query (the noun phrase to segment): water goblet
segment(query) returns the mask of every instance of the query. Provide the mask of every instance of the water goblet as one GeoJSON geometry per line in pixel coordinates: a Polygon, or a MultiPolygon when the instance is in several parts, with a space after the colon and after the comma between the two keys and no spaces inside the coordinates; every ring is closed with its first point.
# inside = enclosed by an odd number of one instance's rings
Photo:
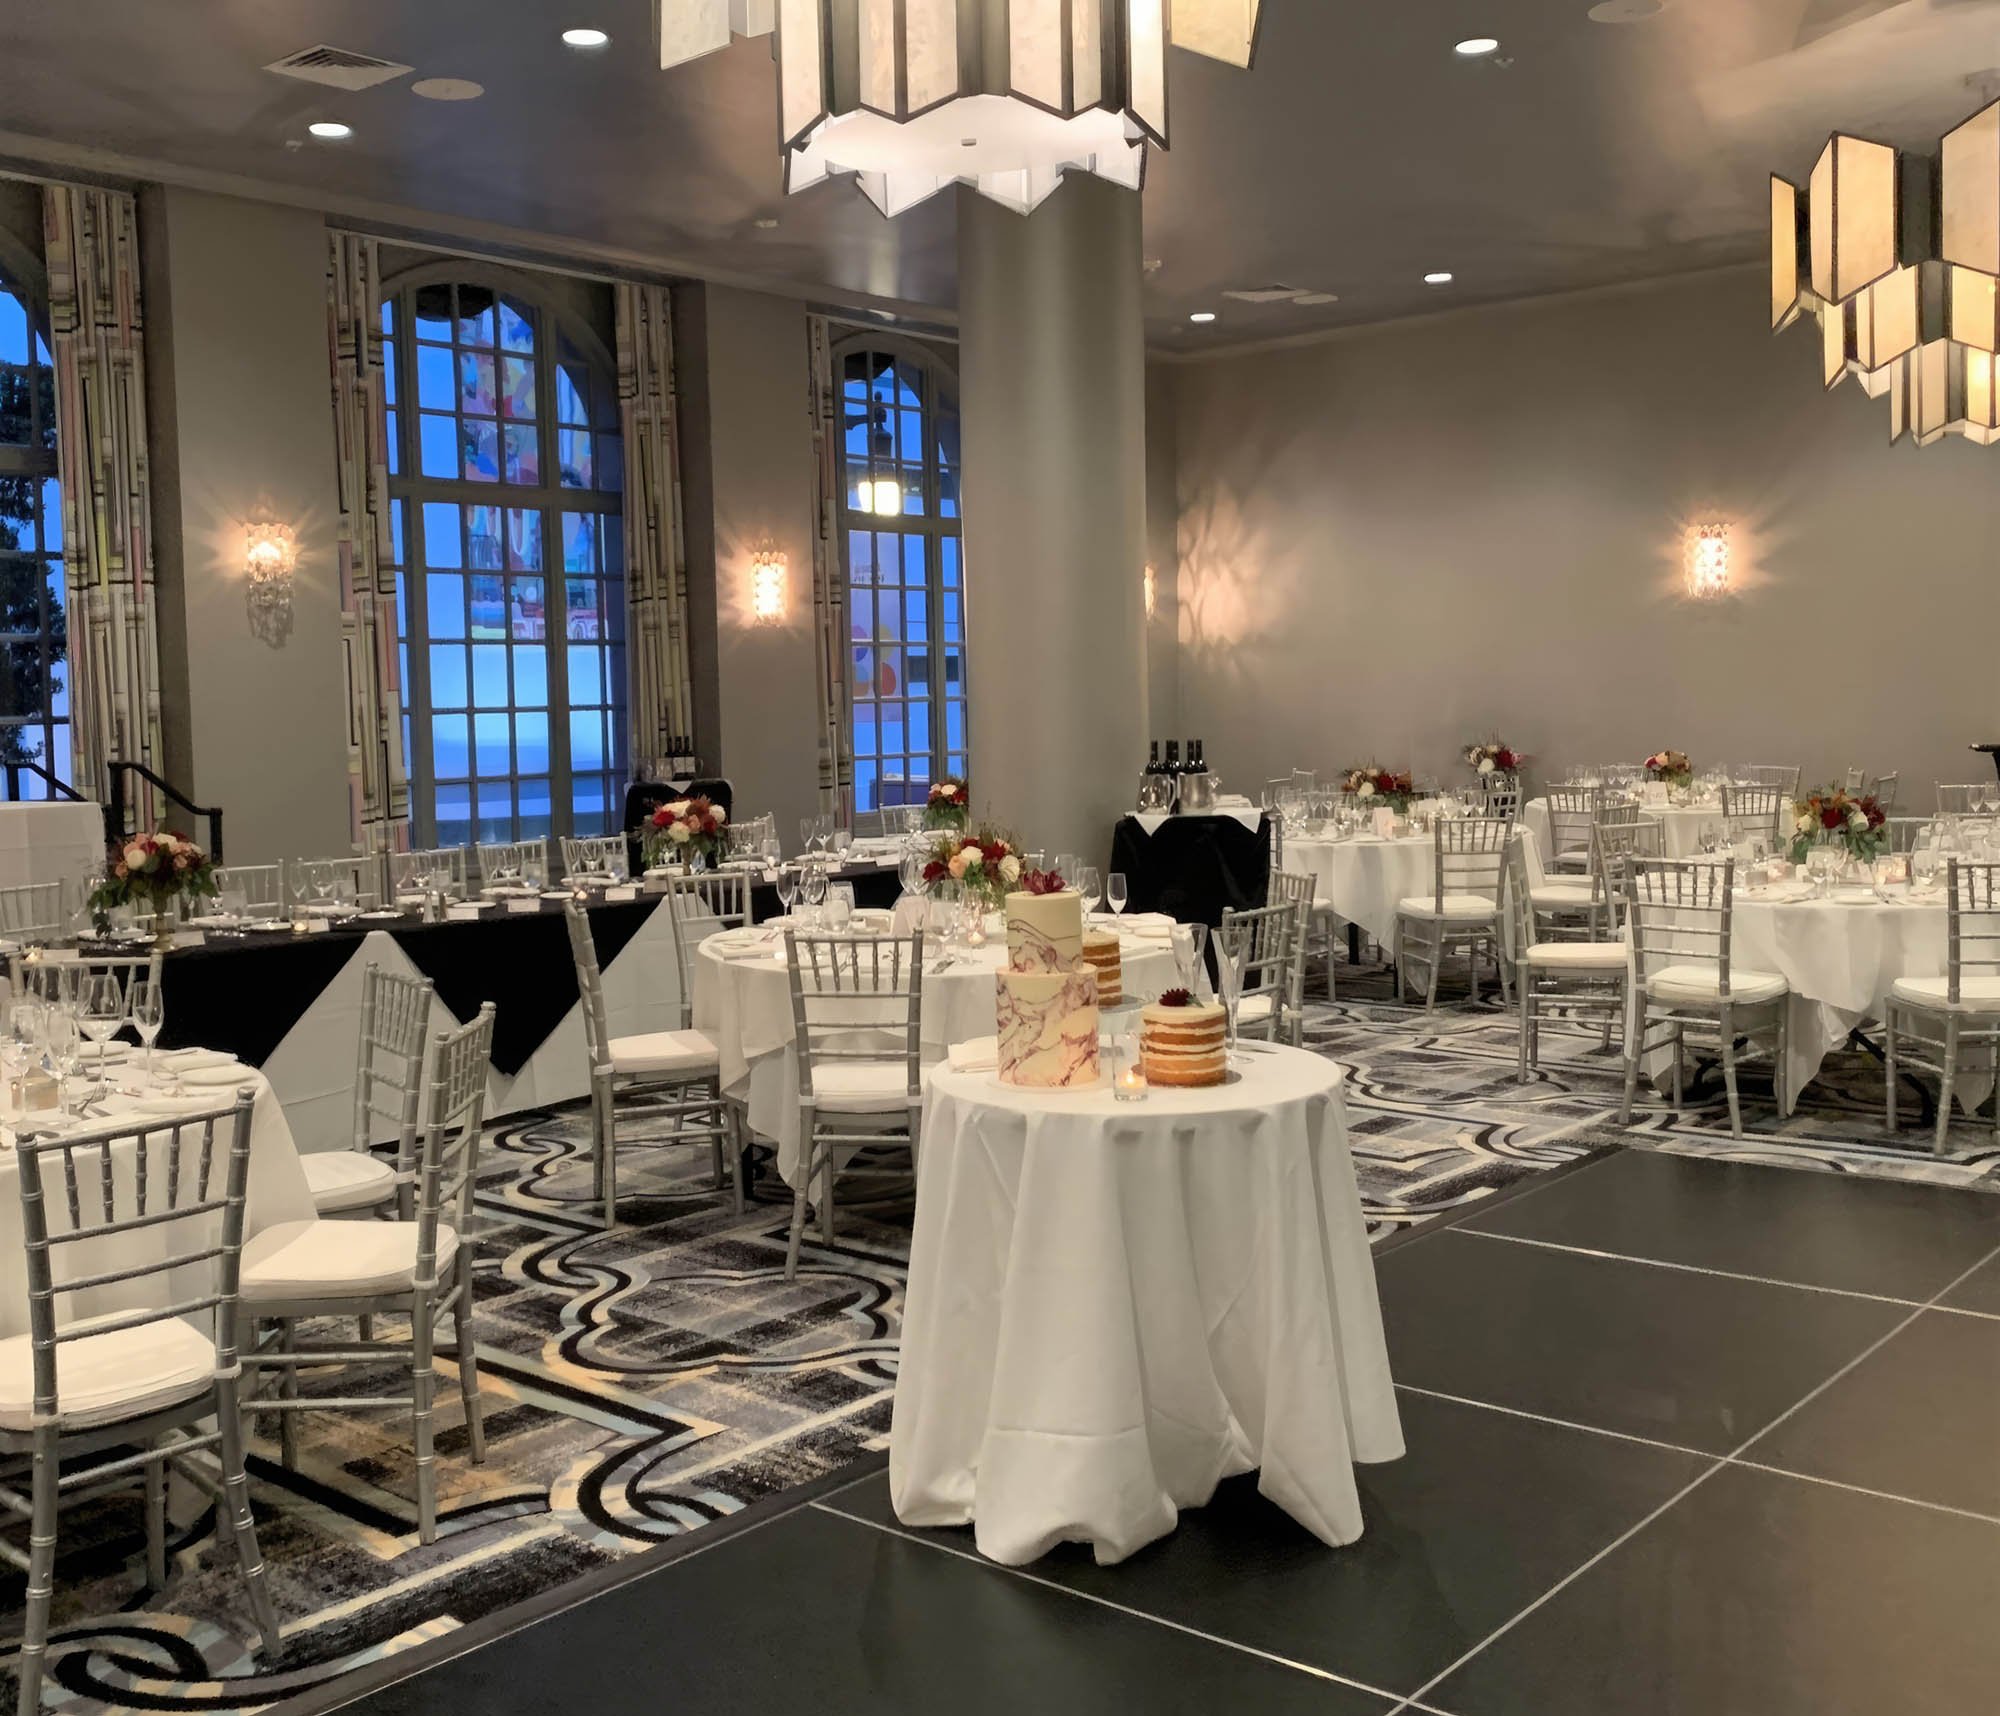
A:
{"type": "Polygon", "coordinates": [[[822,864],[816,862],[806,866],[801,876],[800,896],[810,922],[817,924],[821,921],[821,908],[826,897],[828,882],[827,871],[822,864]]]}
{"type": "Polygon", "coordinates": [[[1099,870],[1095,866],[1084,865],[1079,867],[1075,885],[1080,895],[1086,916],[1095,911],[1103,896],[1103,884],[1099,870]]]}
{"type": "Polygon", "coordinates": [[[1123,872],[1112,872],[1106,880],[1105,902],[1115,915],[1122,915],[1126,909],[1129,901],[1127,878],[1123,872]]]}

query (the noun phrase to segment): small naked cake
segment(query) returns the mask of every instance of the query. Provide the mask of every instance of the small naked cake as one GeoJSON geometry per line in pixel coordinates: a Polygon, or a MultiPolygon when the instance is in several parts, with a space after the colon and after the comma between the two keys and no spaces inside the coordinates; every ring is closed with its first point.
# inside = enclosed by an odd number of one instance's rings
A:
{"type": "Polygon", "coordinates": [[[1006,897],[1008,967],[997,974],[996,1014],[999,1076],[1003,1084],[1037,1088],[1073,1088],[1094,1085],[1100,1078],[1098,999],[1102,977],[1085,961],[1081,895],[1063,888],[1059,876],[1036,872],[1024,877],[1024,890],[1006,897]]]}
{"type": "Polygon", "coordinates": [[[1095,970],[1098,986],[1097,1001],[1100,1008],[1116,1007],[1123,1001],[1121,944],[1116,932],[1101,930],[1088,930],[1083,934],[1082,961],[1095,970]]]}
{"type": "Polygon", "coordinates": [[[1216,1086],[1224,1082],[1227,1073],[1226,1012],[1220,1004],[1199,1002],[1185,989],[1173,989],[1142,1011],[1140,1041],[1144,1075],[1149,1085],[1188,1088],[1216,1086]]]}

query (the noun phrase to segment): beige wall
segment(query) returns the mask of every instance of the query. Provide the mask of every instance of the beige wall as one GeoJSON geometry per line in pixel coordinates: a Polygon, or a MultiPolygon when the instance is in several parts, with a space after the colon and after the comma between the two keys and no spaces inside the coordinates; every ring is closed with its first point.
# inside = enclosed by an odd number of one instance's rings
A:
{"type": "Polygon", "coordinates": [[[335,538],[337,507],[325,305],[327,244],[322,217],[271,205],[154,186],[144,194],[142,209],[163,707],[169,776],[200,802],[224,808],[226,858],[245,863],[349,850],[346,712],[335,538]],[[260,517],[290,523],[301,545],[291,634],[278,644],[252,632],[243,567],[243,526],[260,517]]]}
{"type": "Polygon", "coordinates": [[[1661,745],[1685,749],[1696,760],[1795,762],[1822,779],[1850,764],[1903,771],[1906,807],[1929,806],[1933,781],[1977,778],[1991,766],[1963,747],[2000,736],[1993,653],[2000,617],[2000,454],[1956,439],[1924,451],[1886,446],[1886,409],[1850,384],[1823,398],[1811,334],[1767,335],[1763,281],[1748,273],[1429,319],[1313,345],[1169,367],[1176,413],[1180,572],[1179,726],[1202,734],[1228,785],[1243,788],[1292,765],[1330,768],[1371,759],[1446,774],[1465,740],[1493,732],[1535,756],[1542,777],[1576,759],[1635,759],[1661,745]],[[1731,522],[1740,597],[1695,606],[1678,595],[1683,526],[1707,518],[1731,522]]]}

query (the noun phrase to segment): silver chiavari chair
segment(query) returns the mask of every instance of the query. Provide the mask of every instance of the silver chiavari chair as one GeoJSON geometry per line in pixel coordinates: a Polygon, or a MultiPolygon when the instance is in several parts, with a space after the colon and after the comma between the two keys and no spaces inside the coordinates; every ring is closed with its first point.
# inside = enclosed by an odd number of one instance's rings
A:
{"type": "Polygon", "coordinates": [[[1737,765],[1735,772],[1740,782],[1773,788],[1788,802],[1797,797],[1803,765],[1737,765]]]}
{"type": "Polygon", "coordinates": [[[166,1585],[166,1469],[212,1498],[236,1551],[265,1661],[280,1654],[280,1634],[248,1501],[239,1395],[237,1312],[253,1098],[245,1093],[228,1106],[173,1121],[115,1125],[68,1136],[18,1135],[9,1153],[18,1177],[25,1255],[27,1333],[0,1342],[0,1453],[10,1458],[0,1504],[30,1526],[28,1551],[0,1540],[0,1556],[27,1574],[16,1709],[27,1716],[41,1707],[61,1504],[123,1489],[136,1472],[144,1479],[148,1587],[166,1585]],[[220,1479],[193,1456],[213,1453],[220,1479]],[[23,1458],[28,1462],[27,1495],[17,1488],[23,1458]]]}
{"type": "Polygon", "coordinates": [[[380,877],[379,858],[375,855],[360,856],[344,855],[338,857],[315,859],[291,859],[287,865],[286,880],[294,895],[309,903],[318,898],[317,889],[309,884],[301,885],[301,878],[310,878],[316,871],[352,889],[355,904],[362,909],[371,909],[380,904],[380,877]]]}
{"type": "Polygon", "coordinates": [[[539,886],[547,887],[550,876],[547,837],[537,837],[513,842],[487,843],[477,845],[474,850],[478,865],[480,882],[483,887],[534,886],[528,879],[531,875],[540,878],[539,886]]]}
{"type": "Polygon", "coordinates": [[[63,884],[58,882],[24,884],[0,889],[0,936],[21,948],[46,946],[63,938],[67,927],[63,884]]]}
{"type": "Polygon", "coordinates": [[[1267,894],[1267,905],[1290,904],[1296,911],[1293,957],[1293,968],[1288,986],[1288,1003],[1291,1013],[1290,1040],[1297,1046],[1303,1039],[1304,982],[1307,965],[1314,952],[1314,934],[1324,937],[1329,1002],[1334,998],[1333,951],[1334,932],[1330,913],[1321,913],[1316,904],[1317,876],[1274,870],[1267,894]]]}
{"type": "Polygon", "coordinates": [[[1299,1040],[1303,1024],[1293,999],[1295,972],[1302,987],[1302,966],[1298,957],[1300,914],[1298,906],[1288,902],[1248,910],[1224,909],[1216,937],[1218,955],[1230,958],[1239,976],[1239,992],[1236,1013],[1238,1035],[1272,1041],[1299,1040]]]}
{"type": "Polygon", "coordinates": [[[463,846],[388,854],[389,881],[393,898],[400,903],[421,899],[438,877],[444,878],[447,892],[462,898],[467,890],[467,850],[463,846]]]}
{"type": "Polygon", "coordinates": [[[1544,1018],[1552,1012],[1569,1019],[1599,1017],[1607,1048],[1613,1024],[1624,1017],[1628,974],[1628,951],[1621,939],[1538,939],[1540,926],[1521,836],[1517,832],[1507,844],[1503,890],[1513,959],[1515,995],[1519,1005],[1518,1079],[1525,1084],[1539,1065],[1540,1032],[1544,1018]]]}
{"type": "MultiPolygon", "coordinates": [[[[1949,1121],[1963,1051],[1971,1049],[1991,1054],[2000,1046],[2000,863],[1946,860],[1947,970],[1941,978],[1898,978],[1887,997],[1885,1059],[1887,1128],[1893,1137],[1898,1125],[1898,1075],[1909,1061],[1940,1076],[1934,1149],[1941,1156],[1947,1151],[1949,1121]]],[[[2000,1139],[2000,1095],[1995,1098],[1995,1133],[2000,1139]]]]}
{"type": "Polygon", "coordinates": [[[1927,816],[1891,816],[1885,820],[1884,829],[1888,838],[1888,851],[1897,854],[1907,854],[1915,850],[1927,832],[1934,828],[1935,818],[1927,816]]]}
{"type": "Polygon", "coordinates": [[[1733,1138],[1742,1138],[1737,1079],[1738,1038],[1771,1035],[1778,1113],[1786,1112],[1787,982],[1782,975],[1732,968],[1734,858],[1714,862],[1627,858],[1625,865],[1627,928],[1633,956],[1636,1027],[1628,1031],[1621,1125],[1630,1121],[1642,1055],[1671,1044],[1673,1051],[1673,1107],[1682,1105],[1684,1047],[1690,1026],[1719,1044],[1733,1138]]]}
{"type": "Polygon", "coordinates": [[[1868,789],[1877,800],[1879,806],[1886,816],[1893,810],[1899,789],[1899,771],[1890,771],[1875,778],[1868,789]]]}
{"type": "Polygon", "coordinates": [[[910,1173],[861,1162],[859,1153],[899,1143],[906,1145],[913,1165],[920,1142],[922,1109],[921,1026],[924,934],[867,936],[802,933],[785,930],[797,1065],[800,1159],[786,1259],[786,1279],[796,1279],[809,1199],[816,1204],[824,1243],[833,1242],[835,1177],[910,1180],[910,1173]]]}
{"type": "Polygon", "coordinates": [[[1984,783],[1960,784],[1939,783],[1936,787],[1937,810],[1939,814],[1968,815],[1975,813],[1975,795],[1983,795],[1988,789],[1984,783]]]}
{"type": "Polygon", "coordinates": [[[1658,819],[1635,815],[1624,821],[1600,820],[1593,832],[1593,870],[1604,905],[1604,918],[1593,934],[1601,939],[1613,939],[1623,930],[1625,898],[1624,877],[1628,860],[1665,857],[1665,824],[1658,819]]]}
{"type": "MultiPolygon", "coordinates": [[[[722,1188],[727,1147],[732,1177],[734,1211],[743,1209],[740,1154],[735,1147],[734,1110],[722,1099],[719,1083],[720,1053],[714,1038],[691,1027],[690,983],[683,969],[680,1029],[612,1038],[589,912],[581,900],[569,900],[564,908],[578,985],[590,1085],[594,1198],[602,1204],[605,1228],[615,1227],[617,1216],[617,1123],[620,1112],[670,1122],[668,1136],[648,1140],[648,1145],[708,1144],[714,1160],[715,1190],[722,1188]]],[[[675,917],[677,959],[679,954],[678,921],[675,917]]]]}
{"type": "Polygon", "coordinates": [[[299,1158],[319,1216],[378,1210],[396,1198],[401,1216],[409,1218],[433,985],[428,979],[392,972],[372,962],[364,971],[357,1065],[353,1138],[347,1149],[307,1152],[299,1158]],[[393,1162],[376,1153],[373,1146],[385,1133],[397,1142],[393,1162]]]}
{"type": "Polygon", "coordinates": [[[1596,862],[1598,832],[1606,827],[1620,829],[1638,824],[1643,818],[1638,804],[1600,797],[1593,815],[1590,838],[1590,859],[1582,876],[1562,875],[1537,881],[1529,874],[1529,895],[1536,940],[1596,939],[1612,911],[1596,862]]]}
{"type": "Polygon", "coordinates": [[[1778,840],[1781,836],[1781,819],[1788,813],[1792,800],[1780,788],[1770,785],[1743,785],[1724,782],[1720,790],[1721,811],[1729,843],[1734,844],[1751,839],[1778,840]]]}
{"type": "Polygon", "coordinates": [[[426,1546],[436,1540],[435,1404],[437,1324],[449,1316],[469,1454],[475,1465],[486,1457],[472,1317],[473,1200],[495,1012],[489,1001],[470,1024],[434,1037],[416,1176],[414,1218],[371,1222],[319,1220],[281,1224],[254,1237],[244,1248],[241,1314],[277,1332],[254,1340],[243,1356],[246,1369],[273,1373],[280,1393],[257,1398],[253,1410],[281,1413],[281,1453],[287,1471],[297,1467],[296,1412],[406,1410],[411,1414],[419,1539],[426,1546]],[[300,1396],[299,1371],[326,1366],[388,1368],[409,1379],[409,1392],[300,1396]],[[408,1318],[409,1339],[298,1337],[298,1321],[369,1319],[385,1315],[408,1318]]]}
{"type": "Polygon", "coordinates": [[[1552,872],[1585,870],[1588,866],[1591,834],[1602,799],[1602,789],[1598,787],[1551,788],[1547,795],[1551,851],[1544,869],[1552,872]]]}
{"type": "Polygon", "coordinates": [[[624,835],[586,837],[562,836],[561,844],[565,880],[572,883],[616,883],[628,880],[629,852],[624,835]]]}
{"type": "Polygon", "coordinates": [[[162,952],[154,950],[143,953],[125,954],[62,952],[20,969],[21,988],[44,999],[74,1001],[82,993],[82,985],[102,976],[110,976],[118,982],[129,1017],[131,998],[140,986],[159,987],[163,958],[162,952]]]}
{"type": "Polygon", "coordinates": [[[1522,787],[1520,774],[1495,772],[1480,778],[1484,802],[1484,814],[1490,818],[1518,819],[1522,803],[1522,787]]]}
{"type": "Polygon", "coordinates": [[[1845,790],[1851,794],[1858,794],[1866,790],[1868,775],[1866,769],[1856,766],[1849,766],[1845,772],[1843,783],[1845,790]]]}
{"type": "Polygon", "coordinates": [[[233,904],[232,896],[241,896],[243,914],[253,920],[276,920],[283,917],[285,910],[283,865],[273,864],[218,866],[213,873],[217,888],[217,910],[233,904]]]}
{"type": "Polygon", "coordinates": [[[1479,993],[1478,957],[1483,950],[1495,960],[1504,1002],[1510,992],[1501,930],[1500,897],[1505,851],[1514,826],[1504,818],[1441,819],[1434,828],[1434,890],[1430,897],[1409,897],[1398,902],[1398,993],[1405,987],[1405,969],[1410,963],[1426,974],[1426,1012],[1434,1010],[1440,971],[1446,953],[1456,946],[1466,952],[1473,1001],[1479,993]]]}

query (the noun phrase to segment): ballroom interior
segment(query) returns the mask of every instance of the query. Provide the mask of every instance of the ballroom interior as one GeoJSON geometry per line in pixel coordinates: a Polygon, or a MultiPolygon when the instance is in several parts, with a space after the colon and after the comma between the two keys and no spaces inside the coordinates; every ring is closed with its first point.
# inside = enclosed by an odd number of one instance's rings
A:
{"type": "Polygon", "coordinates": [[[181,0],[0,4],[0,1697],[26,1713],[655,1710],[1244,1710],[1343,1716],[1974,1716],[2000,1673],[2000,704],[1986,647],[2000,631],[2000,0],[181,0]]]}

